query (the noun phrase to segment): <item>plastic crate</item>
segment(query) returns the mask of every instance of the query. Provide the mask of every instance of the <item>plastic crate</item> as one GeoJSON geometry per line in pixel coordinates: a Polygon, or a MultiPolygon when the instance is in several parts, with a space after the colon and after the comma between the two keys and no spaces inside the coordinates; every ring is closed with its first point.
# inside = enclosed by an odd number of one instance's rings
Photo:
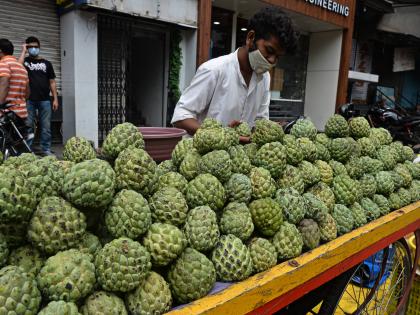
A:
{"type": "Polygon", "coordinates": [[[420,315],[420,276],[416,276],[414,280],[412,288],[410,294],[409,300],[406,311],[406,315],[420,315]]]}

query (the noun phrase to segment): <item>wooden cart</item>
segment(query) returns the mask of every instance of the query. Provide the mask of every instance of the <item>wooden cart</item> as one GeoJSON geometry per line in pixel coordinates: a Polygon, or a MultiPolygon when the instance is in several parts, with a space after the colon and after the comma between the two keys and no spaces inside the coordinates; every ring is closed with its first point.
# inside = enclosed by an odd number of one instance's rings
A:
{"type": "MultiPolygon", "coordinates": [[[[416,266],[419,259],[420,251],[420,201],[389,214],[317,248],[298,257],[280,264],[264,272],[232,285],[222,291],[193,302],[179,309],[173,310],[167,314],[174,315],[212,314],[223,315],[260,314],[271,314],[281,309],[300,298],[307,293],[315,289],[353,267],[359,264],[372,255],[377,252],[411,233],[415,233],[416,237],[417,251],[415,255],[413,265],[416,266]]],[[[401,305],[406,301],[415,273],[415,267],[410,272],[410,279],[404,290],[401,305]]]]}

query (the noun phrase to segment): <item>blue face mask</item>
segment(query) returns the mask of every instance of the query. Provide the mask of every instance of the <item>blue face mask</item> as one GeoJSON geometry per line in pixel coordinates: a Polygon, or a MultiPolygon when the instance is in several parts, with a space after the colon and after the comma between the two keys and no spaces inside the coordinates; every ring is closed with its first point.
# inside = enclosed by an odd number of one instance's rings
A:
{"type": "Polygon", "coordinates": [[[40,49],[36,47],[32,47],[28,49],[29,55],[33,56],[34,57],[38,56],[40,49]]]}

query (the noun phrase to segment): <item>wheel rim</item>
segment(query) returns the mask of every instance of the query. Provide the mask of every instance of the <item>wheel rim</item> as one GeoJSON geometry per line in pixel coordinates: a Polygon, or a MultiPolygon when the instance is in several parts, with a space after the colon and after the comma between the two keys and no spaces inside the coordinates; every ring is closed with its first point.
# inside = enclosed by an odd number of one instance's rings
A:
{"type": "MultiPolygon", "coordinates": [[[[390,246],[390,253],[386,263],[382,263],[381,271],[376,273],[372,278],[372,272],[369,272],[364,265],[359,266],[355,271],[349,282],[345,288],[333,314],[342,315],[352,314],[373,315],[384,315],[391,314],[395,312],[409,282],[411,271],[411,259],[409,250],[402,242],[398,241],[390,246]],[[368,280],[376,282],[372,287],[366,287],[368,280]]],[[[380,262],[382,258],[380,252],[371,257],[373,259],[380,262]]]]}

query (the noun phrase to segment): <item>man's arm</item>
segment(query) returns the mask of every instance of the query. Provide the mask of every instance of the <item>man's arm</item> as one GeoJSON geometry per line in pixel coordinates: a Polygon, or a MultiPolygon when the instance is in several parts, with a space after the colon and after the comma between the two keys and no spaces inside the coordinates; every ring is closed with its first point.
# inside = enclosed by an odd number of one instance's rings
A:
{"type": "Polygon", "coordinates": [[[22,50],[21,54],[18,59],[18,62],[22,64],[24,64],[24,60],[26,55],[27,49],[26,44],[23,44],[22,46],[22,50]]]}
{"type": "Polygon", "coordinates": [[[209,105],[213,96],[217,81],[217,70],[212,69],[208,69],[203,66],[199,68],[190,85],[183,93],[175,108],[171,123],[176,127],[186,130],[192,136],[200,126],[197,119],[203,112],[205,112],[209,105]]]}
{"type": "Polygon", "coordinates": [[[29,99],[30,94],[30,90],[29,79],[26,84],[26,91],[25,98],[28,99],[29,99]]]}
{"type": "Polygon", "coordinates": [[[1,104],[5,103],[9,88],[9,77],[7,76],[0,76],[0,104],[1,104]]]}
{"type": "Polygon", "coordinates": [[[55,79],[50,79],[50,89],[53,96],[53,100],[52,107],[53,111],[56,111],[58,109],[59,105],[58,101],[58,97],[56,83],[55,79]]]}

